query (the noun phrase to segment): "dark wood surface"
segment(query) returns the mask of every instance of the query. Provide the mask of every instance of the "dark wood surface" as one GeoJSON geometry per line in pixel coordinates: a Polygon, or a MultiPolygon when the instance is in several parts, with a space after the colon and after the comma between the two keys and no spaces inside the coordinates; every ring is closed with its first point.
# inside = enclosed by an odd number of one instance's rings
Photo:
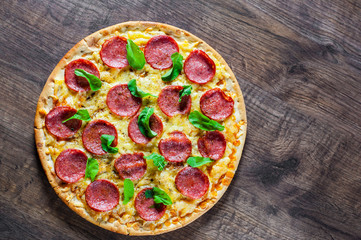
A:
{"type": "Polygon", "coordinates": [[[129,237],[113,233],[91,224],[74,213],[59,199],[49,184],[41,166],[34,143],[33,121],[37,100],[48,76],[61,58],[76,43],[89,34],[104,27],[130,20],[144,20],[164,22],[187,30],[205,40],[223,56],[234,72],[244,93],[248,119],[248,135],[241,163],[233,181],[225,195],[209,212],[193,223],[179,230],[152,239],[361,239],[361,33],[361,2],[356,0],[320,1],[206,1],[117,1],[113,0],[95,1],[60,0],[54,1],[15,0],[0,0],[0,7],[0,185],[0,239],[131,239],[129,237]]]}

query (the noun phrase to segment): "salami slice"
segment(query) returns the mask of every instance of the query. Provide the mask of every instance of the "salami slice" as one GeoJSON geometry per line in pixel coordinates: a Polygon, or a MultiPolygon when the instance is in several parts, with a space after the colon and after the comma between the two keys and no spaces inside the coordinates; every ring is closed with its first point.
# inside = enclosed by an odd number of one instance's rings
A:
{"type": "Polygon", "coordinates": [[[218,160],[223,157],[224,154],[226,149],[226,141],[224,136],[221,132],[217,131],[211,131],[206,133],[203,137],[199,138],[198,143],[198,149],[200,153],[203,157],[207,157],[212,159],[214,160],[218,160]]]}
{"type": "Polygon", "coordinates": [[[166,205],[165,205],[161,203],[156,205],[153,198],[146,198],[145,193],[146,190],[150,190],[153,188],[147,188],[145,189],[144,189],[138,193],[135,199],[135,207],[138,213],[141,218],[147,221],[155,221],[160,219],[164,214],[166,210],[166,205]]]}
{"type": "Polygon", "coordinates": [[[165,35],[157,35],[159,36],[152,37],[147,43],[144,50],[145,58],[148,64],[150,64],[152,68],[163,70],[172,67],[173,64],[171,59],[171,55],[176,52],[179,52],[179,48],[177,43],[172,37],[165,35]]]}
{"type": "Polygon", "coordinates": [[[184,133],[177,131],[173,131],[175,132],[170,133],[170,138],[165,139],[161,139],[158,146],[160,151],[161,155],[163,155],[168,162],[185,162],[191,154],[192,150],[192,144],[191,142],[184,133]]]}
{"type": "Polygon", "coordinates": [[[177,175],[175,179],[175,183],[178,190],[184,195],[193,199],[198,199],[205,195],[208,190],[209,186],[209,180],[207,176],[200,169],[191,167],[186,167],[180,171],[177,175]]]}
{"type": "Polygon", "coordinates": [[[76,149],[66,149],[60,153],[55,162],[55,171],[58,178],[67,183],[74,183],[76,182],[83,177],[84,177],[86,168],[87,158],[86,154],[80,150],[76,149]]]}
{"type": "Polygon", "coordinates": [[[120,176],[124,179],[138,180],[139,179],[145,174],[147,168],[147,164],[143,153],[135,153],[131,154],[125,154],[121,155],[117,160],[116,158],[114,165],[120,176]]]}
{"type": "Polygon", "coordinates": [[[100,75],[99,71],[97,68],[91,61],[84,59],[77,59],[71,62],[66,66],[64,76],[66,85],[72,90],[79,92],[85,91],[89,91],[90,90],[90,86],[88,81],[86,78],[78,76],[74,73],[75,69],[82,69],[89,73],[94,75],[98,77],[99,79],[100,75]]]}
{"type": "Polygon", "coordinates": [[[61,139],[66,139],[72,137],[80,128],[82,124],[82,121],[77,119],[72,119],[64,123],[61,123],[65,120],[66,120],[74,115],[77,111],[77,110],[68,106],[60,106],[52,109],[46,116],[45,121],[45,125],[48,131],[55,136],[61,139]]]}
{"type": "Polygon", "coordinates": [[[216,67],[214,62],[204,51],[196,49],[191,52],[187,58],[184,63],[184,71],[186,75],[189,80],[195,83],[202,84],[204,84],[210,81],[214,76],[216,71],[216,67]]]}
{"type": "Polygon", "coordinates": [[[109,39],[104,42],[100,51],[100,56],[105,65],[109,66],[108,67],[121,69],[129,65],[127,58],[127,52],[126,47],[127,43],[127,39],[123,37],[117,36],[116,36],[109,39]]]}
{"type": "Polygon", "coordinates": [[[83,132],[82,137],[83,144],[86,150],[94,154],[99,155],[103,155],[107,153],[102,149],[101,142],[101,136],[104,135],[113,135],[115,138],[111,145],[114,148],[117,144],[118,137],[116,128],[110,123],[104,120],[97,119],[99,120],[94,120],[88,123],[83,132]]]}
{"type": "Polygon", "coordinates": [[[120,84],[122,85],[117,85],[111,88],[108,93],[107,96],[106,101],[107,105],[111,111],[115,114],[119,116],[124,117],[132,116],[138,112],[140,108],[142,103],[142,99],[138,97],[134,97],[129,90],[127,84],[120,84]]]}
{"type": "MultiPolygon", "coordinates": [[[[146,144],[151,141],[152,138],[149,138],[143,135],[139,129],[138,122],[138,118],[139,114],[138,114],[130,120],[130,122],[128,126],[128,135],[132,140],[134,142],[140,144],[146,144]]],[[[157,133],[159,137],[163,130],[163,125],[161,120],[157,115],[153,114],[149,119],[150,125],[151,130],[157,133]]]]}
{"type": "Polygon", "coordinates": [[[85,197],[86,201],[90,208],[91,208],[96,211],[103,212],[108,211],[112,209],[118,205],[119,201],[119,191],[116,185],[108,180],[102,179],[101,180],[97,180],[88,185],[88,186],[85,192],[85,197]]]}
{"type": "Polygon", "coordinates": [[[187,114],[190,112],[191,106],[191,98],[189,95],[183,96],[181,102],[179,102],[179,98],[180,92],[183,88],[182,86],[168,86],[164,88],[163,88],[160,93],[157,102],[158,100],[158,105],[163,113],[170,117],[171,117],[178,114],[187,114]]]}
{"type": "Polygon", "coordinates": [[[214,120],[223,120],[227,118],[233,113],[234,103],[233,99],[225,94],[221,89],[217,88],[209,90],[203,94],[200,100],[200,107],[203,114],[210,118],[214,120]]]}

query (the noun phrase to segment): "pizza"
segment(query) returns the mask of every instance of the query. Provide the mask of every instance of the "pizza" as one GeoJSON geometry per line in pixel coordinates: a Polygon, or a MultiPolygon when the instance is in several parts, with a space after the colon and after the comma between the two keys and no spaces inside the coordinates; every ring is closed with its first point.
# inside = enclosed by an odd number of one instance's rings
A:
{"type": "Polygon", "coordinates": [[[49,77],[39,98],[35,119],[35,140],[40,160],[50,183],[60,198],[74,211],[87,220],[105,229],[128,235],[154,235],[174,230],[189,224],[210,209],[222,196],[231,182],[237,168],[245,141],[247,121],[243,96],[234,74],[220,55],[202,40],[183,30],[166,24],[149,22],[126,22],[103,29],[88,36],[75,45],[59,62],[49,77]]]}

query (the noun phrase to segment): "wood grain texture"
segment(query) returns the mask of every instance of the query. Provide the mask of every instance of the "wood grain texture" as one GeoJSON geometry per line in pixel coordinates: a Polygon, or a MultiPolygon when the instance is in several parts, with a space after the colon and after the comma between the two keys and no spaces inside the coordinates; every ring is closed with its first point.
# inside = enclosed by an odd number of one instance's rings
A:
{"type": "Polygon", "coordinates": [[[57,63],[72,46],[84,37],[101,28],[129,20],[143,20],[163,22],[185,29],[206,41],[222,55],[235,73],[245,96],[248,121],[248,135],[241,163],[230,187],[219,203],[197,221],[177,231],[162,235],[158,239],[361,239],[361,103],[361,2],[356,0],[320,1],[205,1],[86,1],[66,0],[52,1],[16,0],[0,2],[0,82],[1,86],[0,95],[0,239],[140,239],[140,237],[127,237],[107,231],[89,223],[71,211],[57,196],[48,183],[37,155],[34,140],[33,121],[38,97],[48,76],[57,63]]]}

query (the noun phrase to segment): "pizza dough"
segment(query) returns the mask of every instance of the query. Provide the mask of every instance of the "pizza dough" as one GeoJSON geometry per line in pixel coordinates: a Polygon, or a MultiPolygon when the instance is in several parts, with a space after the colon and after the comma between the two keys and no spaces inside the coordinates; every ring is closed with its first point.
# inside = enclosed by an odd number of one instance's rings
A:
{"type": "Polygon", "coordinates": [[[75,212],[89,221],[106,229],[123,234],[136,235],[153,235],[171,231],[189,224],[210,209],[223,195],[235,174],[242,152],[245,141],[247,121],[243,97],[239,86],[233,73],[220,55],[202,40],[183,30],[166,24],[147,22],[126,22],[103,29],[90,35],[79,42],[62,58],[49,77],[39,98],[35,119],[35,136],[38,153],[49,182],[62,200],[75,212]],[[198,111],[217,121],[226,128],[222,131],[208,132],[195,127],[188,120],[189,112],[198,111]],[[126,58],[126,47],[127,38],[133,40],[145,54],[146,63],[143,69],[139,70],[132,69],[126,58]],[[150,138],[143,136],[138,127],[137,120],[139,113],[144,107],[154,107],[154,113],[150,119],[150,128],[159,134],[155,137],[150,138]],[[178,51],[183,57],[183,70],[177,78],[170,82],[164,82],[160,79],[172,66],[171,55],[178,51]],[[73,71],[78,68],[85,70],[100,78],[103,84],[100,90],[93,92],[83,77],[76,76],[73,71]],[[173,201],[172,205],[156,204],[152,198],[146,198],[146,190],[157,187],[165,191],[173,201]],[[85,156],[99,161],[99,171],[93,182],[83,177],[85,156]],[[139,88],[158,97],[151,96],[140,99],[131,96],[125,86],[132,79],[136,79],[139,88]],[[99,138],[101,134],[113,135],[115,139],[111,146],[119,148],[119,153],[113,154],[104,152],[99,138]],[[124,189],[124,177],[133,179],[135,193],[129,203],[122,204],[124,189]],[[196,168],[188,166],[186,160],[188,156],[200,156],[213,158],[213,162],[196,168]],[[163,154],[168,163],[161,172],[151,160],[143,158],[152,153],[163,154]],[[80,109],[87,109],[92,120],[87,122],[74,119],[61,123],[80,109]],[[191,85],[193,89],[190,96],[185,96],[177,103],[177,95],[185,85],[191,85]],[[76,171],[69,170],[70,159],[75,159],[76,171]],[[124,98],[117,98],[118,93],[124,94],[124,98]]]}

